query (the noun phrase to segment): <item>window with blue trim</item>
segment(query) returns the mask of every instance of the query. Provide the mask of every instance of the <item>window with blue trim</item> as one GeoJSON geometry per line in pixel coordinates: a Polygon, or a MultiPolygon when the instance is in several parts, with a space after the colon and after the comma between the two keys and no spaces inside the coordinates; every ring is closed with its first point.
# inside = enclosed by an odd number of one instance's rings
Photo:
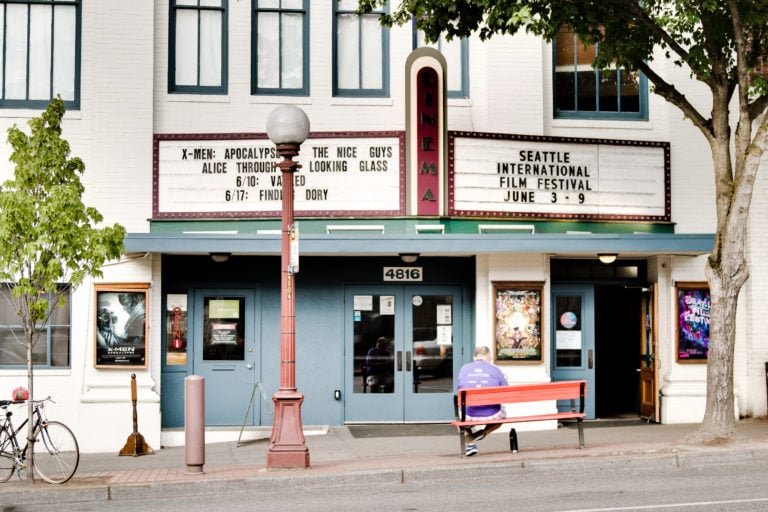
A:
{"type": "Polygon", "coordinates": [[[380,25],[378,17],[386,11],[376,10],[369,14],[360,15],[355,12],[358,6],[358,0],[334,0],[333,41],[333,96],[382,97],[389,97],[389,72],[388,68],[389,54],[389,30],[380,25]]]}
{"type": "MultiPolygon", "coordinates": [[[[61,368],[70,366],[70,286],[61,284],[60,288],[65,292],[66,303],[61,307],[54,305],[50,317],[45,325],[39,326],[39,338],[33,348],[32,355],[34,367],[42,367],[61,368]]],[[[20,323],[20,319],[13,310],[11,306],[13,300],[9,296],[13,285],[0,284],[0,367],[26,367],[27,361],[27,353],[23,328],[20,323]]]]}
{"type": "Polygon", "coordinates": [[[254,0],[252,18],[252,94],[295,95],[309,95],[309,0],[254,0]]]}
{"type": "Polygon", "coordinates": [[[554,118],[591,119],[648,120],[648,97],[646,77],[637,71],[630,71],[614,65],[606,69],[597,69],[592,66],[598,50],[598,45],[586,46],[579,42],[577,36],[570,27],[562,27],[553,46],[554,56],[554,118]]]}
{"type": "Polygon", "coordinates": [[[207,94],[227,94],[227,16],[228,0],[170,0],[169,55],[169,68],[168,89],[170,93],[207,94]]]}
{"type": "Polygon", "coordinates": [[[0,51],[1,75],[0,108],[45,108],[53,98],[60,96],[68,109],[79,109],[80,80],[81,0],[38,0],[32,1],[0,0],[0,51]]]}
{"type": "Polygon", "coordinates": [[[442,34],[436,43],[427,43],[423,32],[414,29],[415,43],[415,47],[423,47],[428,46],[437,49],[446,58],[447,94],[449,98],[469,98],[469,76],[468,71],[469,43],[466,38],[455,38],[449,41],[442,34]]]}

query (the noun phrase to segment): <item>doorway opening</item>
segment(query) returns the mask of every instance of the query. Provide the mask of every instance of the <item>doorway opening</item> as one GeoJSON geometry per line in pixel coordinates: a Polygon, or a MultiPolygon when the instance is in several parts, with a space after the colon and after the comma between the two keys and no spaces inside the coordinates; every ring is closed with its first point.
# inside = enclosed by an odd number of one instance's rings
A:
{"type": "Polygon", "coordinates": [[[553,289],[559,290],[568,285],[571,292],[581,289],[587,298],[593,294],[594,299],[584,301],[585,309],[582,313],[587,321],[592,320],[593,334],[586,328],[582,334],[595,339],[582,339],[582,345],[587,351],[583,374],[575,373],[578,378],[594,379],[591,392],[594,400],[594,418],[602,420],[639,420],[641,412],[640,382],[644,353],[644,334],[647,321],[643,304],[648,290],[645,260],[617,260],[614,264],[606,265],[594,260],[578,260],[552,259],[551,266],[553,289]],[[594,347],[594,359],[589,352],[589,347],[594,347]]]}
{"type": "Polygon", "coordinates": [[[638,418],[640,413],[639,394],[642,322],[641,312],[642,290],[638,287],[629,287],[622,285],[595,286],[596,413],[598,418],[638,418]]]}

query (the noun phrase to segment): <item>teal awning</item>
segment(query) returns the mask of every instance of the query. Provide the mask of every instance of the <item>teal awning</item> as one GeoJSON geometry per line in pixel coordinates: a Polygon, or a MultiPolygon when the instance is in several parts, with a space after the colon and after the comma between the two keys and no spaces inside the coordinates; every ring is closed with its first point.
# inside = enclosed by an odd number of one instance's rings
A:
{"type": "MultiPolygon", "coordinates": [[[[714,242],[714,234],[634,233],[606,234],[602,233],[534,234],[527,233],[439,234],[386,234],[367,232],[312,234],[300,235],[299,250],[302,255],[354,255],[359,256],[388,255],[406,252],[438,256],[461,256],[489,253],[544,253],[567,256],[592,255],[599,252],[614,252],[623,257],[666,254],[694,256],[711,252],[714,242]]],[[[203,254],[218,252],[247,255],[280,255],[281,239],[279,232],[256,234],[218,232],[214,233],[129,233],[125,239],[125,250],[131,253],[142,252],[176,254],[203,254]]]]}

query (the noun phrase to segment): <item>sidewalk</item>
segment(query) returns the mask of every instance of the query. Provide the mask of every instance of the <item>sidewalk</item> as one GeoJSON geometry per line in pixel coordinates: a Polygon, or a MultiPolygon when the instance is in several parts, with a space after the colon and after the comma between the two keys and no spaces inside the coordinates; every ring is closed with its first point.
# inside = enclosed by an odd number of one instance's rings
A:
{"type": "Polygon", "coordinates": [[[681,444],[681,439],[695,429],[696,425],[661,425],[632,422],[585,422],[585,449],[578,450],[578,432],[575,425],[567,425],[556,430],[536,431],[518,430],[519,453],[510,452],[507,432],[498,432],[479,442],[480,453],[472,457],[459,458],[459,441],[454,429],[448,425],[393,425],[307,428],[306,442],[310,453],[310,469],[268,470],[266,466],[267,439],[269,431],[250,432],[247,441],[206,444],[203,473],[191,474],[185,464],[185,447],[155,448],[155,454],[136,457],[117,455],[121,446],[114,453],[82,454],[78,471],[70,482],[60,485],[47,484],[38,479],[34,486],[14,478],[0,485],[0,506],[38,503],[118,500],[156,496],[169,497],[244,492],[274,487],[276,480],[307,487],[383,481],[402,482],[410,479],[441,475],[448,478],[470,465],[475,469],[489,465],[495,470],[521,471],[573,464],[626,464],[649,469],[666,465],[734,464],[749,458],[768,460],[768,421],[744,420],[737,427],[743,439],[725,446],[705,447],[681,444]]]}

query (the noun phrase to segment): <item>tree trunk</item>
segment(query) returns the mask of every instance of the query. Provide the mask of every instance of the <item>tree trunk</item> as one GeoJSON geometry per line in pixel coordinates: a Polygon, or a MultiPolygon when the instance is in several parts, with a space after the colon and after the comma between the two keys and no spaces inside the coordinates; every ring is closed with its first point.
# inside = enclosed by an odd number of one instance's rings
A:
{"type": "Polygon", "coordinates": [[[723,278],[721,274],[708,267],[710,294],[711,300],[710,339],[707,366],[707,392],[705,416],[699,428],[700,442],[707,444],[717,444],[730,441],[737,436],[733,382],[734,372],[733,368],[735,344],[737,301],[740,287],[723,278]]]}
{"type": "Polygon", "coordinates": [[[27,450],[26,457],[27,479],[34,483],[34,427],[33,414],[34,406],[32,401],[34,398],[33,362],[34,330],[27,337],[26,343],[27,347],[27,372],[28,382],[27,386],[29,394],[27,410],[28,423],[27,426],[27,450]]]}
{"type": "Polygon", "coordinates": [[[746,230],[754,179],[749,179],[757,170],[745,168],[742,160],[737,163],[735,177],[731,177],[730,137],[726,136],[727,130],[721,126],[721,136],[711,140],[715,175],[717,218],[717,228],[714,247],[708,259],[705,270],[710,292],[711,308],[707,365],[707,392],[704,418],[698,429],[686,438],[686,442],[701,444],[721,444],[738,438],[734,393],[734,361],[737,305],[740,291],[749,276],[749,270],[745,255],[746,230]]]}

